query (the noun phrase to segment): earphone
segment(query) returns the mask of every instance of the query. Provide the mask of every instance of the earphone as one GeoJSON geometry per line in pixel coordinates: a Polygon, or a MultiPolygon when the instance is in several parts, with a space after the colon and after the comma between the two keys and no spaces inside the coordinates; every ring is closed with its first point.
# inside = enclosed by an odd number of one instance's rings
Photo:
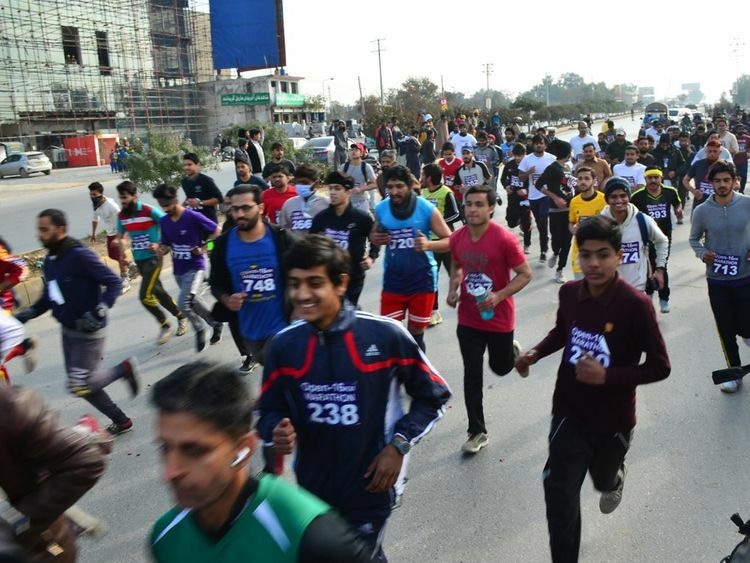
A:
{"type": "Polygon", "coordinates": [[[236,457],[234,461],[230,465],[230,467],[235,467],[242,463],[251,453],[251,449],[248,447],[244,447],[238,452],[236,457]]]}

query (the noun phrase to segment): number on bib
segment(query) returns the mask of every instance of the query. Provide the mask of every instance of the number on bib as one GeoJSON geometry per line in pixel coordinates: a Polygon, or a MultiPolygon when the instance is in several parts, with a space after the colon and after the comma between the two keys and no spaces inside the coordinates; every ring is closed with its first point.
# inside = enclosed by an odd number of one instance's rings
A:
{"type": "Polygon", "coordinates": [[[357,424],[359,420],[358,408],[356,404],[349,403],[341,405],[337,403],[322,403],[311,402],[307,404],[310,414],[310,420],[319,424],[351,426],[357,424]]]}

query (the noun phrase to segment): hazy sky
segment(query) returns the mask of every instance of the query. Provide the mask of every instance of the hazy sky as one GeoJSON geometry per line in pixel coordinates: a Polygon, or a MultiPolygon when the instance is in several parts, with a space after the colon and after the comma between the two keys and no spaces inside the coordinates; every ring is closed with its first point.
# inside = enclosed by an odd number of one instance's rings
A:
{"type": "Polygon", "coordinates": [[[750,73],[750,38],[737,23],[749,21],[750,3],[728,3],[717,10],[704,3],[702,11],[679,0],[656,0],[647,4],[622,2],[586,4],[540,0],[536,2],[461,2],[441,0],[381,0],[374,2],[357,2],[338,0],[283,0],[288,73],[306,77],[301,91],[308,95],[323,94],[323,79],[334,77],[330,84],[332,99],[350,104],[358,99],[357,75],[361,77],[364,95],[379,94],[378,66],[373,39],[384,38],[382,58],[384,89],[396,88],[409,76],[427,76],[439,86],[442,74],[446,90],[459,90],[468,95],[486,87],[482,63],[494,64],[489,86],[515,95],[539,82],[547,72],[555,78],[566,72],[576,72],[588,82],[627,83],[655,87],[657,100],[680,93],[682,83],[699,81],[708,101],[715,101],[743,71],[750,73]],[[522,55],[510,54],[523,44],[522,55]]]}

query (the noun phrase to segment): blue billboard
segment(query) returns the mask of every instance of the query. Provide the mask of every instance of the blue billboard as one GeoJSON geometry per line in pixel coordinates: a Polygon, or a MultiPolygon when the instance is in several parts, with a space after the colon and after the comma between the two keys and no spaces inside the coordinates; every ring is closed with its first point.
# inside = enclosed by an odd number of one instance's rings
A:
{"type": "Polygon", "coordinates": [[[236,0],[210,0],[210,17],[214,68],[219,69],[237,68],[241,71],[277,67],[286,66],[282,0],[247,0],[240,2],[236,0]]]}

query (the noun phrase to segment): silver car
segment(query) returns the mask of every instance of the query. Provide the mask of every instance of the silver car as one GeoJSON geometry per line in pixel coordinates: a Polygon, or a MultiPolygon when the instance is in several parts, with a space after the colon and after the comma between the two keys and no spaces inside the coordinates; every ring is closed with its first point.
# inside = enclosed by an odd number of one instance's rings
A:
{"type": "Polygon", "coordinates": [[[52,165],[48,157],[43,152],[28,152],[13,154],[4,159],[0,164],[0,179],[7,176],[16,176],[27,177],[32,173],[40,172],[46,175],[50,174],[52,169],[52,165]]]}

